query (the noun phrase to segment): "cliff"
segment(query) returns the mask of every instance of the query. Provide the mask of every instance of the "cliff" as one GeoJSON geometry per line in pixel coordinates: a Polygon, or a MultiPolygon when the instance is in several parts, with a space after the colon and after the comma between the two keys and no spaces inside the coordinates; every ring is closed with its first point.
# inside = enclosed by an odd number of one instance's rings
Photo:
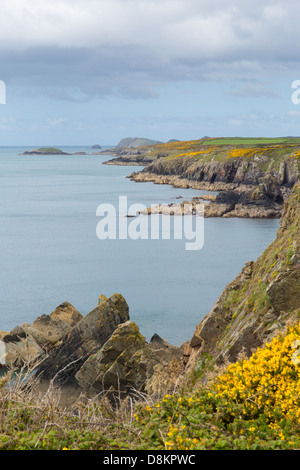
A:
{"type": "Polygon", "coordinates": [[[176,177],[189,182],[191,186],[201,189],[199,184],[207,190],[209,184],[220,183],[219,187],[234,189],[243,184],[257,186],[259,179],[267,174],[273,175],[281,186],[291,186],[299,180],[300,172],[299,158],[300,152],[300,138],[264,139],[230,139],[226,138],[214,139],[204,138],[196,141],[176,141],[132,149],[123,147],[122,153],[118,153],[118,157],[111,160],[111,164],[121,164],[128,161],[139,164],[140,160],[147,162],[147,167],[141,171],[132,175],[132,179],[138,181],[148,181],[151,177],[156,183],[155,176],[162,176],[173,177],[176,183],[176,177]]]}
{"type": "Polygon", "coordinates": [[[223,192],[215,202],[206,206],[206,217],[280,217],[283,207],[282,203],[289,195],[293,186],[300,178],[300,139],[204,139],[197,141],[175,142],[143,148],[136,148],[134,154],[127,149],[117,157],[106,163],[115,164],[145,165],[143,169],[128,176],[134,182],[153,182],[157,184],[169,184],[179,188],[190,188],[202,190],[223,192]]]}
{"type": "Polygon", "coordinates": [[[210,311],[199,324],[192,339],[189,344],[189,357],[185,377],[194,377],[196,371],[205,375],[207,371],[228,361],[235,362],[241,353],[250,356],[252,352],[274,336],[299,320],[300,306],[300,197],[300,183],[296,183],[290,196],[284,204],[284,208],[276,238],[256,261],[247,262],[241,273],[224,290],[210,311]]]}

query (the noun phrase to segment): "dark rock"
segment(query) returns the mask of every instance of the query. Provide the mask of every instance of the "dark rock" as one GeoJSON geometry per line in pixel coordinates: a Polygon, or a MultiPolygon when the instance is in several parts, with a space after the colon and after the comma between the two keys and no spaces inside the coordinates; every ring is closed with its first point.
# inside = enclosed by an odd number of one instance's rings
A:
{"type": "Polygon", "coordinates": [[[115,294],[108,299],[102,302],[75,325],[63,339],[61,344],[52,350],[49,355],[41,365],[39,372],[40,380],[55,380],[55,382],[63,384],[76,383],[75,378],[76,373],[89,356],[97,352],[109,338],[118,326],[120,324],[129,320],[129,308],[124,298],[119,294],[115,294]]]}
{"type": "Polygon", "coordinates": [[[198,335],[194,334],[190,342],[190,346],[193,348],[199,348],[201,346],[202,342],[202,340],[198,335]]]}
{"type": "Polygon", "coordinates": [[[76,380],[81,388],[90,395],[102,392],[107,392],[110,398],[134,394],[138,392],[154,395],[160,395],[173,388],[176,379],[183,369],[183,354],[180,349],[169,344],[157,335],[152,338],[148,345],[135,323],[128,320],[117,328],[101,349],[87,359],[75,375],[76,380]]]}
{"type": "Polygon", "coordinates": [[[16,327],[3,337],[4,344],[5,343],[16,343],[20,341],[25,338],[27,337],[26,333],[22,327],[18,326],[16,327]]]}

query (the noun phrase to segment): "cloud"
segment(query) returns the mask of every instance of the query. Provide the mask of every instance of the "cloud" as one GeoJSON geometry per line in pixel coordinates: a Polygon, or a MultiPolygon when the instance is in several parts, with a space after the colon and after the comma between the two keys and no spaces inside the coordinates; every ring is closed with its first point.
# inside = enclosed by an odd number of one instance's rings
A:
{"type": "MultiPolygon", "coordinates": [[[[2,79],[13,86],[36,94],[41,92],[58,99],[70,101],[84,101],[96,96],[120,95],[129,98],[157,98],[159,88],[166,83],[180,81],[234,80],[253,79],[274,73],[286,74],[295,69],[298,53],[299,34],[298,21],[300,6],[291,1],[253,0],[245,2],[214,0],[53,0],[49,3],[36,0],[2,0],[0,23],[0,55],[2,79]]],[[[276,92],[257,84],[248,84],[230,93],[236,96],[267,96],[276,98],[276,92]]]]}

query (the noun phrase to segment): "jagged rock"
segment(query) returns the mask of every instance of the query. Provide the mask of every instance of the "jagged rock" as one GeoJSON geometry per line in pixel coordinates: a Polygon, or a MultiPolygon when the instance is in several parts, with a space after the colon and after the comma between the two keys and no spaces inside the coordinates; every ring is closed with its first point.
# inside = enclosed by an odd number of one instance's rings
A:
{"type": "Polygon", "coordinates": [[[4,335],[3,334],[3,339],[4,343],[18,342],[22,339],[26,338],[26,333],[22,327],[18,326],[12,330],[4,335]]]}
{"type": "Polygon", "coordinates": [[[54,380],[58,383],[65,383],[76,384],[75,375],[89,356],[97,352],[102,347],[112,334],[119,324],[123,323],[129,320],[129,308],[123,296],[119,294],[115,294],[108,299],[102,302],[75,325],[63,339],[60,345],[52,350],[39,369],[39,375],[42,380],[54,380]]]}
{"type": "Polygon", "coordinates": [[[194,334],[190,342],[191,349],[192,348],[198,348],[200,347],[202,343],[202,339],[196,334],[194,334]]]}
{"type": "Polygon", "coordinates": [[[56,319],[61,320],[68,324],[72,327],[79,321],[83,318],[82,314],[71,304],[70,303],[65,301],[66,302],[61,303],[50,315],[50,317],[54,320],[56,319]]]}
{"type": "Polygon", "coordinates": [[[34,340],[28,335],[26,333],[22,327],[17,326],[12,330],[8,333],[3,334],[2,337],[1,360],[0,365],[5,367],[16,368],[21,367],[25,364],[29,364],[38,359],[42,356],[44,352],[34,340]]]}
{"type": "Polygon", "coordinates": [[[43,314],[34,321],[31,326],[24,328],[27,333],[31,335],[40,346],[47,349],[51,349],[53,347],[69,332],[71,328],[69,324],[61,320],[57,319],[52,319],[50,315],[43,314]]]}
{"type": "Polygon", "coordinates": [[[9,332],[0,332],[0,338],[5,344],[5,360],[7,366],[16,367],[20,367],[27,363],[42,357],[45,351],[48,351],[57,345],[61,340],[83,316],[68,302],[63,302],[49,315],[44,314],[40,316],[31,324],[26,323],[16,327],[9,332]]]}
{"type": "Polygon", "coordinates": [[[23,327],[24,331],[35,340],[38,345],[45,350],[48,351],[58,344],[77,322],[81,320],[83,317],[77,309],[73,305],[68,302],[63,302],[49,315],[44,314],[40,316],[30,325],[26,324],[23,327]]]}
{"type": "Polygon", "coordinates": [[[118,394],[126,395],[138,392],[145,392],[152,395],[159,395],[173,387],[175,379],[181,373],[183,366],[182,362],[183,354],[179,348],[171,345],[156,335],[147,343],[134,322],[128,321],[119,326],[99,351],[89,356],[74,377],[82,389],[92,394],[107,391],[111,395],[118,394]]]}

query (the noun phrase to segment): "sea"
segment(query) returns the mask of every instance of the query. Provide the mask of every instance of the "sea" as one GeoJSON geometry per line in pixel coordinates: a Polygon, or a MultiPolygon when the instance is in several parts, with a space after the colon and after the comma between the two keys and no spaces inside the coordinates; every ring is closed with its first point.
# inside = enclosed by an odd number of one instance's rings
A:
{"type": "MultiPolygon", "coordinates": [[[[186,237],[176,238],[172,229],[164,237],[163,215],[156,236],[147,238],[110,236],[100,238],[96,228],[106,219],[99,208],[114,209],[119,215],[120,197],[128,203],[128,212],[136,203],[148,207],[153,204],[181,202],[208,192],[151,183],[136,183],[125,177],[134,171],[139,171],[143,167],[108,165],[102,163],[112,158],[108,155],[94,155],[95,150],[85,146],[68,147],[57,146],[66,153],[85,152],[90,155],[21,155],[34,147],[0,147],[0,211],[1,215],[0,234],[1,263],[0,276],[0,330],[7,331],[26,322],[30,324],[40,315],[49,314],[64,301],[68,301],[84,316],[96,306],[100,295],[108,297],[115,293],[121,293],[128,303],[130,319],[135,322],[148,342],[155,333],[170,343],[178,346],[193,336],[196,326],[209,311],[227,284],[237,276],[247,261],[255,261],[276,236],[279,223],[277,219],[208,218],[203,220],[202,230],[203,242],[200,249],[186,249],[186,237]]],[[[137,218],[126,217],[126,225],[134,224],[137,218]]],[[[127,233],[139,233],[133,230],[127,233]]]]}

